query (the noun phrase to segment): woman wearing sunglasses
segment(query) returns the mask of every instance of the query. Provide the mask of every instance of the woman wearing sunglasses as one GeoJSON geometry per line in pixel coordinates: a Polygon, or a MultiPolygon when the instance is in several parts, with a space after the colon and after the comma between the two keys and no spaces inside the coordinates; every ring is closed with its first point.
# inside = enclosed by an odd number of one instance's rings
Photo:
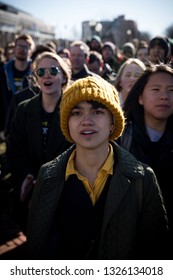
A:
{"type": "Polygon", "coordinates": [[[33,63],[32,68],[32,80],[40,89],[40,94],[28,100],[23,102],[19,105],[15,116],[12,122],[8,144],[8,153],[12,175],[13,183],[15,187],[16,197],[16,202],[15,209],[13,211],[16,220],[21,227],[21,231],[25,232],[27,221],[27,216],[28,204],[30,200],[32,191],[37,175],[39,169],[42,164],[51,160],[68,148],[70,145],[65,139],[61,132],[59,122],[59,107],[62,94],[69,84],[70,78],[68,67],[61,57],[54,53],[44,52],[37,57],[33,63]]]}

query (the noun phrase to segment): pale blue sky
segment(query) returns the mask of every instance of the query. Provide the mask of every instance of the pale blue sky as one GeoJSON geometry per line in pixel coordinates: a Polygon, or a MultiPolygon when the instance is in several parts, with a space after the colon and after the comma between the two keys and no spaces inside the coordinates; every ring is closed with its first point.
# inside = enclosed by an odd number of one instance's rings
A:
{"type": "Polygon", "coordinates": [[[172,0],[166,0],[162,1],[156,0],[107,0],[103,1],[99,0],[38,0],[2,0],[1,2],[10,4],[24,11],[28,12],[34,16],[55,27],[57,37],[72,39],[74,39],[75,34],[79,40],[81,29],[81,21],[96,20],[96,21],[103,20],[112,20],[120,15],[124,15],[126,20],[135,20],[139,30],[148,32],[152,37],[159,34],[163,34],[166,28],[173,24],[172,6],[172,0]]]}

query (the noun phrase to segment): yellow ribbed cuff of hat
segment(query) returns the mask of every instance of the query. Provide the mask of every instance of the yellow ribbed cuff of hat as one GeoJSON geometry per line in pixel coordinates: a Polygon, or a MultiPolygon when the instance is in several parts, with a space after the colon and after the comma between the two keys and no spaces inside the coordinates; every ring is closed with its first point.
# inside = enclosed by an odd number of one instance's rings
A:
{"type": "Polygon", "coordinates": [[[124,123],[125,121],[123,112],[120,105],[118,94],[117,90],[112,85],[102,78],[90,76],[82,79],[79,79],[72,84],[63,94],[60,107],[60,123],[62,132],[68,141],[73,143],[74,142],[70,135],[68,125],[68,121],[71,110],[73,109],[75,105],[83,101],[96,101],[101,103],[106,106],[108,110],[112,113],[115,122],[115,126],[114,130],[110,136],[110,140],[115,140],[121,135],[124,128],[124,123]]]}

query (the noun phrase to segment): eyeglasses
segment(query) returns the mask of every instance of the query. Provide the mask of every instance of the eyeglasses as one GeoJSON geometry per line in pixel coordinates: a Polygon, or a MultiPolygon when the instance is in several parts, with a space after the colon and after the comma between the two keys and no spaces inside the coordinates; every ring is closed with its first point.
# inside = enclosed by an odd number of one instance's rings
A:
{"type": "Polygon", "coordinates": [[[21,49],[25,50],[23,51],[27,51],[31,48],[29,46],[25,45],[16,45],[16,48],[21,49]]]}
{"type": "Polygon", "coordinates": [[[46,71],[48,71],[48,72],[51,76],[55,76],[60,73],[60,71],[58,67],[52,66],[53,67],[45,68],[40,68],[36,69],[36,70],[35,72],[38,77],[43,77],[46,71]]]}

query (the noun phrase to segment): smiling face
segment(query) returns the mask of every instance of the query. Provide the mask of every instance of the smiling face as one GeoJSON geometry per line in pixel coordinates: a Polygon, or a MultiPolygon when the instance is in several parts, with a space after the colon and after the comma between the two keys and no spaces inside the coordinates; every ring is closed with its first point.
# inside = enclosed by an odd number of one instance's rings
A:
{"type": "Polygon", "coordinates": [[[93,106],[93,104],[89,102],[79,102],[72,110],[69,119],[69,131],[72,138],[76,144],[76,147],[79,146],[85,149],[95,149],[99,147],[102,148],[108,145],[110,132],[113,131],[114,127],[112,115],[110,111],[105,108],[97,106],[93,106]]]}
{"type": "Polygon", "coordinates": [[[60,65],[59,64],[56,59],[49,57],[45,57],[41,59],[37,66],[37,69],[46,69],[44,72],[43,76],[39,77],[37,74],[37,82],[43,94],[48,95],[61,95],[61,91],[63,79],[63,76],[60,65]],[[56,74],[52,72],[51,74],[50,68],[52,67],[57,67],[60,71],[59,70],[56,74]]]}
{"type": "Polygon", "coordinates": [[[169,116],[173,115],[173,76],[167,73],[155,73],[150,77],[148,82],[146,85],[142,94],[139,98],[139,102],[144,108],[144,113],[146,124],[153,128],[153,124],[157,121],[166,123],[169,116]]]}

